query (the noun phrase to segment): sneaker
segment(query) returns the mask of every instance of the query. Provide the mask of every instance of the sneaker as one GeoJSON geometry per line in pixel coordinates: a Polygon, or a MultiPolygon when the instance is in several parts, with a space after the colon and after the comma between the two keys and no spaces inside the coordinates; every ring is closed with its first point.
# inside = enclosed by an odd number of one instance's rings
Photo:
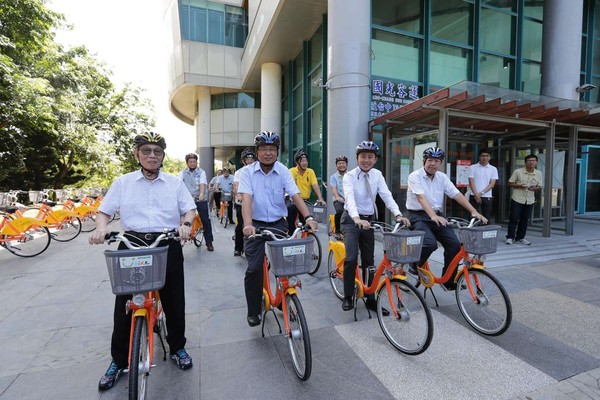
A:
{"type": "Polygon", "coordinates": [[[171,354],[171,359],[173,359],[179,368],[183,370],[191,368],[193,366],[192,359],[188,354],[185,349],[182,348],[175,352],[176,353],[171,354]]]}
{"type": "Polygon", "coordinates": [[[531,245],[531,242],[526,239],[519,239],[515,241],[515,243],[525,245],[531,245]]]}
{"type": "Polygon", "coordinates": [[[513,239],[509,238],[507,238],[505,243],[508,245],[512,245],[513,243],[513,239]]]}
{"type": "Polygon", "coordinates": [[[99,382],[98,387],[100,391],[106,390],[112,388],[116,384],[120,377],[123,372],[124,372],[125,368],[119,368],[117,364],[112,360],[106,372],[99,382]]]}

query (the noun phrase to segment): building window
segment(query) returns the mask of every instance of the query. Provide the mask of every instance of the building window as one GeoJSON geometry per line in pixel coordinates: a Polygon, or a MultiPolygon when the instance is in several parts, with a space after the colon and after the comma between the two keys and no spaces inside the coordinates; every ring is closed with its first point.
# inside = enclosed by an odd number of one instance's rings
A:
{"type": "Polygon", "coordinates": [[[539,94],[541,90],[541,63],[525,62],[522,65],[522,79],[521,86],[520,90],[526,92],[530,93],[539,94]]]}
{"type": "Polygon", "coordinates": [[[230,93],[224,93],[211,95],[211,110],[226,109],[253,108],[260,108],[260,93],[235,92],[230,93]]]}
{"type": "Polygon", "coordinates": [[[488,85],[511,89],[512,76],[514,75],[514,60],[502,57],[500,57],[488,54],[482,54],[480,57],[480,75],[479,82],[488,85]]]}
{"type": "Polygon", "coordinates": [[[515,55],[514,47],[514,33],[516,28],[515,17],[505,13],[489,9],[481,9],[480,34],[480,38],[481,48],[485,50],[501,53],[515,55]]]}
{"type": "Polygon", "coordinates": [[[179,11],[181,34],[183,40],[195,41],[243,48],[246,39],[248,27],[247,14],[246,10],[242,8],[204,0],[179,0],[179,11]]]}
{"type": "Polygon", "coordinates": [[[413,33],[422,34],[422,24],[421,20],[423,0],[372,0],[372,24],[413,33]]]}
{"type": "Polygon", "coordinates": [[[471,45],[472,41],[470,33],[472,32],[472,15],[473,5],[461,0],[432,0],[431,23],[431,36],[436,38],[463,44],[471,45]]]}
{"type": "Polygon", "coordinates": [[[417,82],[422,81],[421,70],[422,59],[421,55],[422,49],[422,40],[373,28],[372,33],[372,47],[374,59],[372,61],[372,75],[386,77],[394,79],[403,79],[417,82]]]}
{"type": "Polygon", "coordinates": [[[444,87],[465,80],[471,80],[472,51],[466,49],[450,46],[434,43],[431,44],[430,67],[430,79],[431,85],[444,87]]]}
{"type": "Polygon", "coordinates": [[[526,59],[541,62],[542,60],[542,23],[528,20],[523,20],[523,57],[526,59]]]}

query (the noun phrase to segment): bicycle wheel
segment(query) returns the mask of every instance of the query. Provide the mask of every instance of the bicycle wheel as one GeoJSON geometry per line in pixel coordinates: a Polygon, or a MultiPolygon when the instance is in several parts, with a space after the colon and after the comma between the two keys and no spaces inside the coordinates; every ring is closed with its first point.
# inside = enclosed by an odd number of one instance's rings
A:
{"type": "Polygon", "coordinates": [[[135,319],[133,338],[131,348],[129,372],[129,400],[146,399],[147,380],[150,372],[150,352],[148,340],[148,328],[146,318],[138,315],[135,319]]]}
{"type": "Polygon", "coordinates": [[[204,237],[202,229],[197,229],[193,237],[193,242],[196,247],[201,247],[204,237]]]}
{"type": "Polygon", "coordinates": [[[77,217],[68,217],[61,222],[59,227],[52,228],[50,229],[51,239],[61,242],[66,242],[75,239],[80,233],[82,229],[82,225],[81,220],[77,217]]]}
{"type": "Polygon", "coordinates": [[[377,305],[377,315],[380,326],[388,341],[400,352],[410,355],[417,355],[423,353],[430,345],[433,335],[433,322],[431,313],[422,296],[413,285],[406,281],[399,279],[391,279],[388,285],[382,285],[378,292],[377,305]],[[389,316],[383,316],[383,307],[389,310],[389,316]]]}
{"type": "Polygon", "coordinates": [[[485,270],[479,269],[470,269],[468,273],[471,286],[476,292],[476,299],[474,300],[468,288],[465,273],[457,280],[456,299],[460,311],[465,319],[474,329],[483,334],[491,336],[496,336],[502,334],[509,328],[512,318],[512,308],[510,300],[503,286],[492,274],[485,270]]]}
{"type": "Polygon", "coordinates": [[[335,263],[335,257],[333,251],[329,251],[328,260],[328,273],[329,281],[335,295],[341,300],[343,300],[344,296],[343,272],[340,267],[339,271],[335,263]]]}
{"type": "Polygon", "coordinates": [[[229,218],[228,220],[227,211],[227,207],[225,207],[224,210],[222,220],[224,220],[223,225],[224,223],[224,228],[226,228],[228,224],[229,218]]]}
{"type": "Polygon", "coordinates": [[[31,227],[28,231],[18,235],[2,235],[2,244],[7,250],[16,255],[22,257],[32,257],[40,254],[46,250],[50,243],[50,231],[45,227],[41,227],[31,227]]]}
{"type": "Polygon", "coordinates": [[[90,232],[96,229],[96,212],[91,212],[81,218],[81,231],[84,232],[90,232]]]}
{"type": "Polygon", "coordinates": [[[312,252],[311,261],[311,266],[308,274],[312,275],[316,273],[320,267],[322,256],[322,247],[319,239],[314,232],[308,232],[307,237],[308,238],[313,240],[312,252]]]}
{"type": "Polygon", "coordinates": [[[312,357],[309,333],[305,317],[300,301],[295,294],[286,294],[286,301],[290,331],[287,336],[289,348],[291,353],[294,369],[297,376],[303,381],[308,380],[311,374],[312,364],[312,357]]]}

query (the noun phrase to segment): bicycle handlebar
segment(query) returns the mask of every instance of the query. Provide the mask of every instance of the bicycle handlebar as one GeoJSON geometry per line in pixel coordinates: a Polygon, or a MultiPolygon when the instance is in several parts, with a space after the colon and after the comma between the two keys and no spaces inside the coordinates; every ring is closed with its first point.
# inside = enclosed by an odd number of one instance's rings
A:
{"type": "Polygon", "coordinates": [[[124,232],[113,231],[107,234],[104,239],[108,244],[113,243],[117,241],[122,241],[128,248],[133,250],[138,249],[153,248],[157,247],[160,241],[167,239],[174,239],[179,237],[179,233],[175,230],[169,230],[165,229],[161,234],[157,236],[155,240],[150,244],[146,246],[139,245],[131,242],[127,237],[128,234],[124,232]]]}
{"type": "Polygon", "coordinates": [[[282,232],[278,237],[278,235],[268,228],[256,228],[256,234],[252,236],[247,236],[248,238],[267,237],[272,239],[276,241],[287,240],[294,238],[297,235],[302,232],[307,232],[311,230],[309,225],[304,225],[295,229],[295,231],[289,236],[282,232]],[[285,236],[286,237],[279,237],[279,236],[285,236]]]}
{"type": "Polygon", "coordinates": [[[459,228],[470,228],[481,225],[481,221],[474,217],[473,217],[469,220],[463,219],[465,218],[452,217],[448,217],[447,219],[449,223],[452,227],[459,228]]]}

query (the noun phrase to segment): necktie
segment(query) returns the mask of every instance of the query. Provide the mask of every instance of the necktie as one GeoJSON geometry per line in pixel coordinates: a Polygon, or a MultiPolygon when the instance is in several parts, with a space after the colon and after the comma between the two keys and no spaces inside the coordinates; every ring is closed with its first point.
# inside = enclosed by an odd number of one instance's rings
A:
{"type": "Polygon", "coordinates": [[[368,173],[364,173],[364,175],[365,187],[368,195],[373,205],[374,214],[375,216],[375,220],[378,220],[378,214],[374,196],[373,197],[369,180],[369,175],[368,173]]]}

